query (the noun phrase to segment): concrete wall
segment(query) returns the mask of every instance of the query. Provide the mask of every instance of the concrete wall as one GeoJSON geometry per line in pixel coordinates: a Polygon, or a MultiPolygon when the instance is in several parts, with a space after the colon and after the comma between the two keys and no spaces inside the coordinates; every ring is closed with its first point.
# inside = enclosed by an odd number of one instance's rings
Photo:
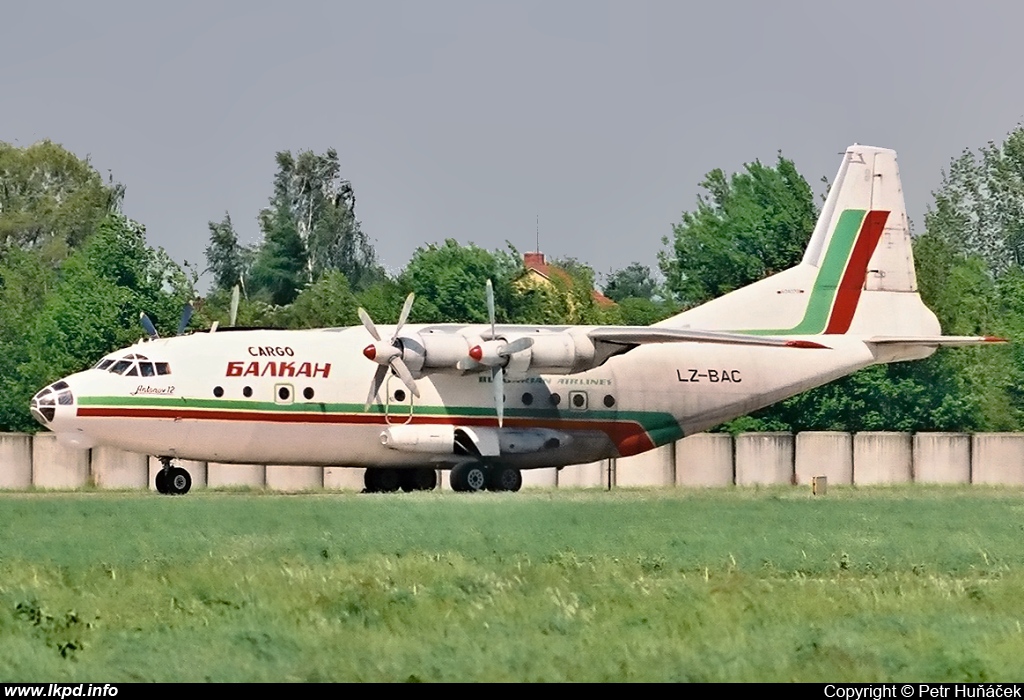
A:
{"type": "Polygon", "coordinates": [[[207,483],[210,488],[223,487],[240,487],[263,488],[266,484],[266,465],[254,465],[250,464],[242,465],[209,462],[207,468],[207,483]]]}
{"type": "Polygon", "coordinates": [[[57,441],[55,433],[39,433],[34,436],[32,443],[33,485],[40,488],[65,489],[75,489],[87,486],[90,482],[90,450],[67,447],[57,441]]]}
{"type": "Polygon", "coordinates": [[[820,431],[822,432],[802,432],[797,434],[795,440],[795,483],[807,485],[811,484],[814,477],[826,476],[829,484],[842,485],[849,485],[853,483],[853,439],[849,433],[820,431]]]}
{"type": "Polygon", "coordinates": [[[974,435],[972,445],[972,483],[988,484],[1024,485],[1024,433],[988,433],[974,435]]]}
{"type": "Polygon", "coordinates": [[[291,492],[324,488],[324,468],[317,466],[302,466],[268,465],[265,472],[266,486],[272,490],[291,492]]]}
{"type": "Polygon", "coordinates": [[[737,485],[765,485],[792,484],[794,476],[794,436],[789,433],[742,433],[735,437],[735,472],[737,485]]]}
{"type": "MultiPolygon", "coordinates": [[[[1024,433],[990,433],[986,434],[865,432],[852,436],[846,433],[804,432],[795,436],[787,433],[745,433],[733,438],[727,434],[698,434],[640,455],[552,469],[524,470],[524,488],[607,488],[610,469],[616,486],[680,487],[717,487],[730,485],[807,484],[816,476],[826,476],[831,485],[908,483],[964,483],[1024,485],[1024,433]]],[[[93,484],[101,488],[152,489],[160,463],[154,458],[101,447],[91,451],[63,446],[51,432],[31,435],[0,433],[0,489],[46,488],[71,490],[93,484]]],[[[364,469],[250,465],[175,461],[191,473],[194,488],[243,486],[288,491],[299,491],[324,488],[362,491],[364,469]]],[[[450,489],[448,469],[439,471],[440,488],[450,489]]]]}
{"type": "Polygon", "coordinates": [[[91,464],[91,474],[93,482],[100,488],[115,489],[145,489],[148,485],[148,459],[146,455],[128,452],[110,447],[100,446],[92,449],[91,464]]]}
{"type": "Polygon", "coordinates": [[[675,485],[675,444],[668,444],[637,455],[617,459],[615,471],[615,485],[625,487],[642,486],[659,487],[675,485]]]}
{"type": "Polygon", "coordinates": [[[562,488],[599,488],[607,486],[607,471],[609,467],[609,460],[600,460],[600,461],[583,464],[566,466],[557,472],[557,487],[562,488]]]}
{"type": "Polygon", "coordinates": [[[971,482],[971,435],[962,433],[916,433],[913,439],[913,478],[916,483],[931,483],[966,484],[971,482]]]}
{"type": "Polygon", "coordinates": [[[0,489],[22,489],[30,487],[32,483],[32,436],[27,434],[11,433],[0,433],[0,489]]]}
{"type": "Polygon", "coordinates": [[[884,432],[862,432],[854,435],[854,482],[859,485],[906,483],[912,481],[912,436],[908,433],[884,432]]]}
{"type": "Polygon", "coordinates": [[[675,485],[686,487],[711,487],[732,485],[735,481],[734,468],[734,448],[732,436],[728,434],[701,433],[686,437],[675,444],[676,467],[675,472],[675,485]]]}
{"type": "Polygon", "coordinates": [[[327,489],[362,491],[364,487],[364,475],[366,470],[362,468],[325,467],[323,477],[323,486],[327,489]]]}

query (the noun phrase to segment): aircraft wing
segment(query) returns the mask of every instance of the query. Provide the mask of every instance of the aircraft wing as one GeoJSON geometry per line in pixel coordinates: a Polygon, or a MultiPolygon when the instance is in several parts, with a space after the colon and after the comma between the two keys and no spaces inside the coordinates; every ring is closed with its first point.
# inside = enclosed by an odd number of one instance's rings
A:
{"type": "Polygon", "coordinates": [[[876,336],[869,338],[864,342],[879,345],[906,345],[936,347],[944,346],[957,347],[1010,342],[1006,339],[992,336],[876,336]]]}
{"type": "Polygon", "coordinates": [[[831,349],[825,345],[812,341],[703,330],[647,327],[599,327],[588,332],[589,337],[595,345],[596,365],[600,365],[612,356],[619,355],[645,344],[682,343],[704,343],[769,347],[788,347],[810,349],[831,349]]]}
{"type": "Polygon", "coordinates": [[[717,344],[818,349],[830,349],[825,345],[811,341],[744,334],[701,330],[646,327],[600,327],[589,331],[588,336],[597,344],[611,344],[632,347],[645,344],[664,343],[710,343],[717,344]]]}

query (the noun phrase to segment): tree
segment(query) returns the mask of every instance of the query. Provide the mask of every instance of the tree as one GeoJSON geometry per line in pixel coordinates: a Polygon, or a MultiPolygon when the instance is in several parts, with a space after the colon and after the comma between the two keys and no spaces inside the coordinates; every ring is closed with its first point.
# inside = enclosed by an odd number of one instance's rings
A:
{"type": "Polygon", "coordinates": [[[219,223],[209,221],[210,242],[205,251],[207,262],[207,270],[214,275],[214,290],[230,290],[237,284],[245,287],[245,280],[251,268],[255,251],[245,246],[240,245],[229,214],[225,213],[224,219],[219,223]]]}
{"type": "Polygon", "coordinates": [[[303,264],[305,282],[314,282],[329,270],[340,270],[358,290],[364,288],[381,277],[373,249],[355,216],[355,196],[351,182],[340,177],[340,166],[337,151],[329,148],[324,155],[302,150],[296,158],[288,151],[277,152],[276,159],[278,169],[274,179],[274,188],[269,207],[262,212],[259,218],[264,235],[286,224],[293,228],[304,249],[303,264]]]}
{"type": "Polygon", "coordinates": [[[93,232],[100,221],[110,213],[118,211],[124,192],[124,186],[111,182],[105,183],[87,159],[80,159],[62,147],[49,141],[42,141],[26,148],[18,148],[0,141],[0,255],[16,247],[43,250],[46,258],[53,262],[61,260],[73,249],[79,247],[93,232]]]}
{"type": "Polygon", "coordinates": [[[638,262],[634,262],[626,267],[610,273],[607,282],[604,286],[604,295],[617,302],[629,298],[646,299],[650,300],[657,291],[658,283],[654,278],[649,267],[642,265],[638,262]]]}
{"type": "Polygon", "coordinates": [[[447,322],[482,323],[487,321],[486,281],[491,278],[495,293],[497,316],[507,323],[508,316],[506,311],[512,291],[507,278],[500,276],[498,262],[493,254],[472,244],[463,246],[453,239],[448,239],[441,245],[434,244],[418,248],[399,279],[401,285],[418,296],[410,318],[419,322],[447,322]]]}
{"type": "Polygon", "coordinates": [[[265,216],[261,217],[261,223],[264,227],[264,240],[258,252],[252,269],[251,278],[256,293],[261,293],[270,303],[281,306],[291,303],[308,280],[306,272],[306,248],[297,230],[292,212],[284,206],[279,206],[270,213],[264,212],[265,216]]]}
{"type": "Polygon", "coordinates": [[[743,173],[735,173],[729,179],[720,168],[709,172],[700,186],[708,193],[699,197],[696,211],[683,213],[681,223],[673,227],[672,249],[659,254],[659,261],[669,288],[685,306],[693,306],[790,267],[799,261],[816,221],[817,210],[810,187],[791,161],[782,157],[780,152],[775,168],[767,167],[757,161],[747,164],[743,173]]]}
{"type": "Polygon", "coordinates": [[[338,271],[330,271],[314,284],[303,290],[291,305],[284,310],[284,324],[289,328],[313,328],[351,326],[360,324],[357,312],[358,303],[344,275],[338,271]]]}
{"type": "Polygon", "coordinates": [[[952,161],[948,171],[944,171],[941,186],[935,193],[935,202],[925,215],[925,224],[928,232],[942,239],[958,253],[979,255],[997,276],[1011,267],[1024,265],[1024,124],[1017,126],[1001,144],[990,143],[975,154],[968,149],[952,161]]]}
{"type": "Polygon", "coordinates": [[[140,336],[139,313],[145,310],[162,334],[174,334],[182,307],[192,291],[184,272],[161,250],[146,246],[143,227],[119,214],[110,214],[100,222],[96,232],[65,260],[58,273],[47,273],[30,251],[3,262],[4,281],[0,303],[6,307],[14,298],[23,300],[22,316],[13,320],[24,336],[6,343],[15,362],[0,377],[0,430],[31,430],[36,427],[28,412],[28,402],[35,391],[58,378],[84,369],[108,352],[137,341],[140,336]],[[42,284],[44,292],[30,291],[29,280],[42,284]]]}

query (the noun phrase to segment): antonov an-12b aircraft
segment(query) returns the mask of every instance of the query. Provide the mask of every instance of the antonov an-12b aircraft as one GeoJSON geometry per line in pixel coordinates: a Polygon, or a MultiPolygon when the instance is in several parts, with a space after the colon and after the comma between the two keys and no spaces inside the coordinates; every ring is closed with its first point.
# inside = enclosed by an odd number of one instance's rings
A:
{"type": "Polygon", "coordinates": [[[435,489],[437,469],[449,469],[455,491],[519,490],[522,469],[556,467],[642,453],[872,365],[927,357],[939,347],[1001,342],[999,338],[946,336],[918,294],[908,225],[895,151],[856,145],[847,150],[800,264],[649,327],[536,326],[494,325],[493,295],[487,287],[491,324],[405,324],[413,300],[410,294],[395,326],[379,327],[360,309],[361,327],[308,330],[217,330],[160,339],[147,318],[141,320],[151,336],[41,390],[31,401],[32,415],[65,443],[85,448],[102,444],[161,458],[155,484],[160,493],[183,494],[191,488],[191,476],[172,460],[364,467],[367,492],[435,489]]]}

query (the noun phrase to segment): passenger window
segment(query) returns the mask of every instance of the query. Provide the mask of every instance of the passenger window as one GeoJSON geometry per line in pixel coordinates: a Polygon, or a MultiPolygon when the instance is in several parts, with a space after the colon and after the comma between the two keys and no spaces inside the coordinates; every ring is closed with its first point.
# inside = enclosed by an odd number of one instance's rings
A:
{"type": "Polygon", "coordinates": [[[110,369],[109,371],[116,374],[123,374],[128,367],[132,364],[130,361],[125,360],[121,360],[116,362],[110,369]]]}
{"type": "Polygon", "coordinates": [[[139,366],[140,367],[141,375],[145,377],[151,377],[156,375],[153,363],[147,362],[141,362],[139,366]]]}
{"type": "Polygon", "coordinates": [[[156,372],[159,375],[167,375],[171,374],[169,363],[163,362],[155,362],[156,372]]]}

